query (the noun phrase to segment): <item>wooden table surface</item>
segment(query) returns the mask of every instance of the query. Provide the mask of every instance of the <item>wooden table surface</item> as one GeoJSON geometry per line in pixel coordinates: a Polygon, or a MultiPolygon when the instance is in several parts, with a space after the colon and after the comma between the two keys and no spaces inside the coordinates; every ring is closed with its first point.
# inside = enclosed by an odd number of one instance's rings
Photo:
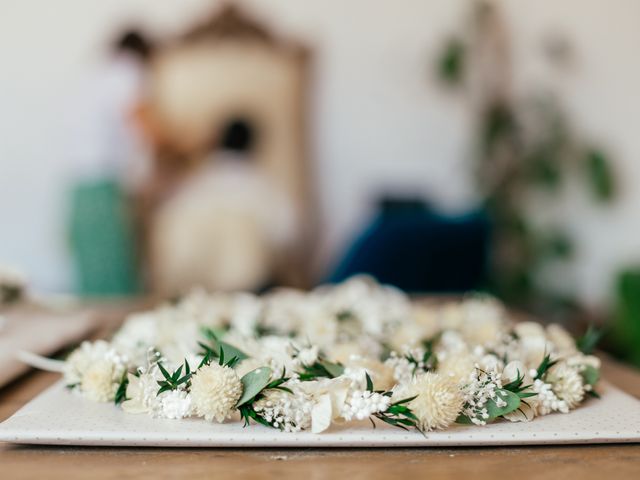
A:
{"type": "MultiPolygon", "coordinates": [[[[461,479],[467,477],[477,480],[512,480],[563,478],[574,480],[640,478],[640,444],[591,446],[521,447],[361,449],[231,449],[113,448],[18,446],[0,443],[0,479],[28,478],[65,479],[83,478],[102,479],[152,478],[156,480],[176,478],[231,480],[237,478],[292,478],[306,480],[346,476],[351,480],[407,477],[437,479],[461,479]]],[[[58,379],[58,375],[42,372],[33,372],[0,391],[0,421],[8,417],[23,405],[58,379]]],[[[606,358],[603,363],[603,377],[640,399],[640,373],[606,358]]],[[[114,327],[110,318],[97,336],[103,336],[114,327]]]]}

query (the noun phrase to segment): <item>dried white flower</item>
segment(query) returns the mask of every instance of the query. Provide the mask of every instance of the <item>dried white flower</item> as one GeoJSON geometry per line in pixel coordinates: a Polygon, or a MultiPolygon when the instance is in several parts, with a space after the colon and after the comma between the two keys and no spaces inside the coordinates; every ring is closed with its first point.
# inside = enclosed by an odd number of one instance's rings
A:
{"type": "Polygon", "coordinates": [[[296,386],[296,382],[290,382],[286,385],[293,393],[275,389],[270,389],[265,392],[264,397],[254,403],[254,410],[259,413],[262,417],[274,427],[287,432],[295,432],[309,428],[311,425],[311,414],[313,407],[312,397],[296,386]]]}
{"type": "Polygon", "coordinates": [[[85,342],[68,357],[64,367],[64,375],[66,383],[71,386],[79,387],[80,391],[88,398],[95,401],[104,402],[113,400],[121,380],[126,370],[126,358],[115,351],[108,342],[102,341],[85,342]]]}
{"type": "Polygon", "coordinates": [[[425,431],[445,429],[455,421],[463,406],[464,398],[457,384],[450,377],[428,372],[414,378],[407,384],[401,386],[393,393],[393,400],[397,401],[414,396],[418,396],[407,405],[418,418],[418,425],[421,430],[425,431]]]}
{"type": "Polygon", "coordinates": [[[345,365],[344,376],[350,378],[359,389],[364,389],[366,385],[366,374],[369,375],[376,390],[390,390],[395,384],[393,367],[376,359],[357,355],[351,357],[345,365]]]}
{"type": "Polygon", "coordinates": [[[546,382],[550,384],[555,395],[566,404],[568,410],[576,408],[583,400],[585,391],[582,377],[577,367],[573,367],[564,362],[559,362],[548,371],[546,377],[546,382]]]}
{"type": "Polygon", "coordinates": [[[345,420],[350,421],[354,419],[359,420],[363,420],[368,418],[373,414],[386,411],[390,405],[390,397],[375,392],[359,390],[351,392],[342,408],[341,415],[345,420]]]}
{"type": "Polygon", "coordinates": [[[231,413],[242,394],[243,388],[240,379],[234,370],[228,367],[215,364],[202,366],[191,378],[191,399],[195,413],[209,421],[223,422],[231,413]]]}
{"type": "Polygon", "coordinates": [[[157,382],[159,378],[151,372],[141,372],[138,376],[128,374],[128,384],[126,394],[126,399],[122,404],[123,410],[130,414],[151,413],[156,406],[158,386],[157,382]]]}
{"type": "Polygon", "coordinates": [[[158,396],[157,408],[155,410],[155,415],[162,418],[173,419],[180,419],[190,416],[192,412],[192,404],[191,397],[185,390],[175,390],[164,392],[158,396]]]}
{"type": "Polygon", "coordinates": [[[84,395],[91,400],[99,402],[108,402],[114,399],[121,379],[125,371],[123,365],[110,360],[105,359],[93,363],[85,372],[80,383],[80,388],[84,395]]]}
{"type": "Polygon", "coordinates": [[[438,373],[449,377],[457,383],[463,382],[465,380],[475,371],[476,362],[474,357],[470,354],[466,352],[461,352],[453,354],[440,355],[438,365],[438,373]]]}

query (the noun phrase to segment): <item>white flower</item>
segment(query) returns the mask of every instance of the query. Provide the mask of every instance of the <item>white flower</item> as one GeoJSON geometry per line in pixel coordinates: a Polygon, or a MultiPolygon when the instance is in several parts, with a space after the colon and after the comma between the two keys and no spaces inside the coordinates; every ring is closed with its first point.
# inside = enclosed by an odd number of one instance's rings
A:
{"type": "Polygon", "coordinates": [[[577,351],[574,338],[561,326],[557,324],[551,324],[546,327],[547,337],[552,343],[555,348],[555,351],[560,355],[570,355],[576,353],[577,351]]]}
{"type": "Polygon", "coordinates": [[[589,366],[599,371],[601,367],[601,362],[599,358],[593,355],[585,355],[581,353],[576,353],[566,359],[567,365],[581,369],[585,367],[585,366],[589,366]]]}
{"type": "Polygon", "coordinates": [[[307,365],[311,365],[318,360],[319,351],[318,347],[314,345],[303,349],[299,350],[295,358],[296,364],[298,366],[307,365]]]}
{"type": "Polygon", "coordinates": [[[94,342],[85,342],[69,356],[64,366],[64,374],[65,380],[68,385],[79,387],[80,391],[88,398],[95,401],[106,402],[113,399],[124,374],[126,370],[126,359],[120,355],[105,341],[98,341],[94,342]]]}
{"type": "Polygon", "coordinates": [[[254,410],[259,413],[262,417],[274,427],[287,432],[295,432],[309,428],[311,425],[311,414],[313,407],[313,403],[311,396],[296,386],[295,382],[290,381],[286,386],[294,392],[292,393],[276,389],[269,389],[260,400],[254,403],[254,410]]]}
{"type": "Polygon", "coordinates": [[[300,389],[312,397],[313,405],[311,414],[312,428],[312,433],[319,433],[330,427],[331,423],[340,417],[345,402],[349,391],[352,385],[352,381],[343,376],[332,379],[324,379],[300,383],[300,389]]]}
{"type": "Polygon", "coordinates": [[[393,351],[385,362],[385,364],[393,370],[393,377],[397,384],[404,384],[410,382],[413,377],[416,370],[415,364],[411,362],[404,356],[398,354],[397,352],[393,351]]]}
{"type": "Polygon", "coordinates": [[[466,352],[455,353],[446,355],[447,356],[440,355],[438,365],[438,373],[449,377],[457,383],[459,383],[467,379],[475,370],[475,360],[473,356],[466,352]]]}
{"type": "Polygon", "coordinates": [[[179,419],[187,417],[192,413],[192,404],[191,397],[185,390],[174,390],[164,392],[158,396],[158,407],[155,413],[158,417],[170,419],[179,419]]]}
{"type": "Polygon", "coordinates": [[[533,389],[537,394],[536,414],[541,415],[546,415],[555,411],[559,411],[562,413],[568,413],[569,409],[565,401],[558,398],[553,391],[551,385],[539,379],[535,379],[533,386],[533,389]]]}
{"type": "Polygon", "coordinates": [[[553,346],[547,339],[544,328],[539,323],[533,322],[522,322],[515,325],[514,331],[518,337],[519,353],[519,359],[523,361],[530,368],[537,368],[544,356],[552,350],[553,346]]]}
{"type": "Polygon", "coordinates": [[[199,369],[191,378],[191,398],[196,415],[203,416],[208,421],[222,422],[230,416],[243,391],[242,383],[234,370],[228,367],[212,363],[199,369]]]}
{"type": "Polygon", "coordinates": [[[464,328],[462,332],[466,339],[472,344],[484,344],[495,341],[499,336],[507,322],[505,309],[501,303],[491,297],[473,297],[465,300],[462,304],[464,312],[464,328]]]}
{"type": "Polygon", "coordinates": [[[480,425],[485,425],[491,418],[488,409],[488,404],[491,400],[498,407],[503,407],[507,405],[506,401],[500,397],[499,392],[502,387],[502,375],[495,370],[484,371],[476,369],[470,376],[463,387],[464,397],[464,407],[462,412],[473,424],[480,425]]]}
{"type": "Polygon", "coordinates": [[[94,363],[85,371],[80,384],[80,388],[83,394],[91,400],[99,402],[105,402],[112,401],[115,397],[121,379],[124,373],[124,365],[105,359],[94,363]]]}
{"type": "Polygon", "coordinates": [[[558,398],[564,402],[569,410],[576,408],[582,401],[585,393],[583,379],[579,372],[578,368],[570,366],[564,362],[559,362],[548,371],[546,377],[546,382],[550,384],[553,391],[558,398]]]}
{"type": "Polygon", "coordinates": [[[419,419],[418,425],[421,430],[425,431],[445,429],[454,422],[462,409],[464,400],[461,392],[455,381],[448,377],[434,373],[428,372],[414,378],[410,383],[401,386],[393,393],[393,400],[397,401],[414,396],[418,396],[407,405],[419,419]]]}
{"type": "Polygon", "coordinates": [[[125,412],[133,414],[150,413],[154,408],[154,404],[156,401],[156,395],[159,388],[157,383],[158,379],[153,373],[148,373],[142,372],[137,376],[128,373],[128,378],[129,382],[127,387],[126,396],[127,399],[122,403],[122,407],[125,412]]]}
{"type": "Polygon", "coordinates": [[[361,420],[367,419],[373,414],[386,411],[389,407],[390,403],[390,397],[375,392],[367,391],[353,391],[347,398],[345,403],[342,408],[341,415],[345,420],[350,421],[354,419],[361,420]]]}
{"type": "Polygon", "coordinates": [[[387,364],[381,362],[373,358],[364,357],[357,355],[350,358],[345,366],[344,375],[352,380],[359,388],[364,389],[366,385],[366,375],[368,373],[376,390],[389,390],[395,384],[393,367],[387,364]]]}

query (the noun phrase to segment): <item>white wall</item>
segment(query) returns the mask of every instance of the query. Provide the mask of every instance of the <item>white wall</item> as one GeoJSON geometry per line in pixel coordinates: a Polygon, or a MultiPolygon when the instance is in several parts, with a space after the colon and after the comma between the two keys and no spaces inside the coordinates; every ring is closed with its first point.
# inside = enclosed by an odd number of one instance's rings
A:
{"type": "MultiPolygon", "coordinates": [[[[383,188],[402,188],[422,193],[448,210],[457,210],[472,202],[469,185],[470,119],[457,96],[444,94],[436,87],[432,74],[433,57],[446,35],[464,25],[462,15],[469,1],[381,0],[253,0],[244,2],[288,34],[301,38],[315,48],[314,152],[326,227],[322,256],[327,262],[357,229],[368,211],[371,195],[383,188]]],[[[72,286],[62,227],[64,200],[64,126],[60,119],[69,98],[114,28],[128,18],[159,31],[177,31],[218,2],[205,0],[57,0],[53,3],[33,0],[0,0],[0,233],[0,261],[22,265],[39,288],[62,291],[72,286]]],[[[640,3],[635,0],[559,0],[554,2],[504,1],[514,40],[516,73],[523,87],[547,76],[538,53],[541,36],[552,29],[566,32],[578,51],[577,71],[561,82],[563,97],[582,132],[609,145],[623,181],[624,197],[612,212],[575,200],[571,209],[579,216],[570,223],[581,238],[577,276],[582,296],[597,304],[605,298],[611,275],[619,266],[640,258],[640,192],[634,191],[634,181],[640,178],[640,135],[636,135],[640,98],[635,91],[640,82],[640,64],[636,51],[640,43],[640,3]]]]}

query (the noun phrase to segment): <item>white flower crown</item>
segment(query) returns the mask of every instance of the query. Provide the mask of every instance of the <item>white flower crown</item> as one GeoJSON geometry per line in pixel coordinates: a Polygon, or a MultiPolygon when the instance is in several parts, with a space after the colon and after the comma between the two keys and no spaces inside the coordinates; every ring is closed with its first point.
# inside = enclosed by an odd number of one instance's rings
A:
{"type": "Polygon", "coordinates": [[[255,423],[291,432],[309,429],[318,434],[335,423],[366,420],[422,431],[444,429],[457,422],[483,425],[501,418],[511,421],[526,421],[554,412],[566,413],[579,405],[587,395],[597,396],[593,388],[599,377],[600,360],[581,351],[572,337],[560,325],[543,326],[535,322],[513,323],[502,305],[491,297],[477,296],[439,304],[413,302],[398,289],[380,285],[366,277],[357,277],[337,286],[323,286],[309,293],[284,289],[260,297],[245,293],[210,295],[197,290],[175,304],[131,315],[111,341],[84,342],[65,362],[65,378],[69,387],[93,401],[112,401],[130,413],[144,413],[161,418],[201,417],[208,421],[244,420],[246,426],[255,423]]]}

